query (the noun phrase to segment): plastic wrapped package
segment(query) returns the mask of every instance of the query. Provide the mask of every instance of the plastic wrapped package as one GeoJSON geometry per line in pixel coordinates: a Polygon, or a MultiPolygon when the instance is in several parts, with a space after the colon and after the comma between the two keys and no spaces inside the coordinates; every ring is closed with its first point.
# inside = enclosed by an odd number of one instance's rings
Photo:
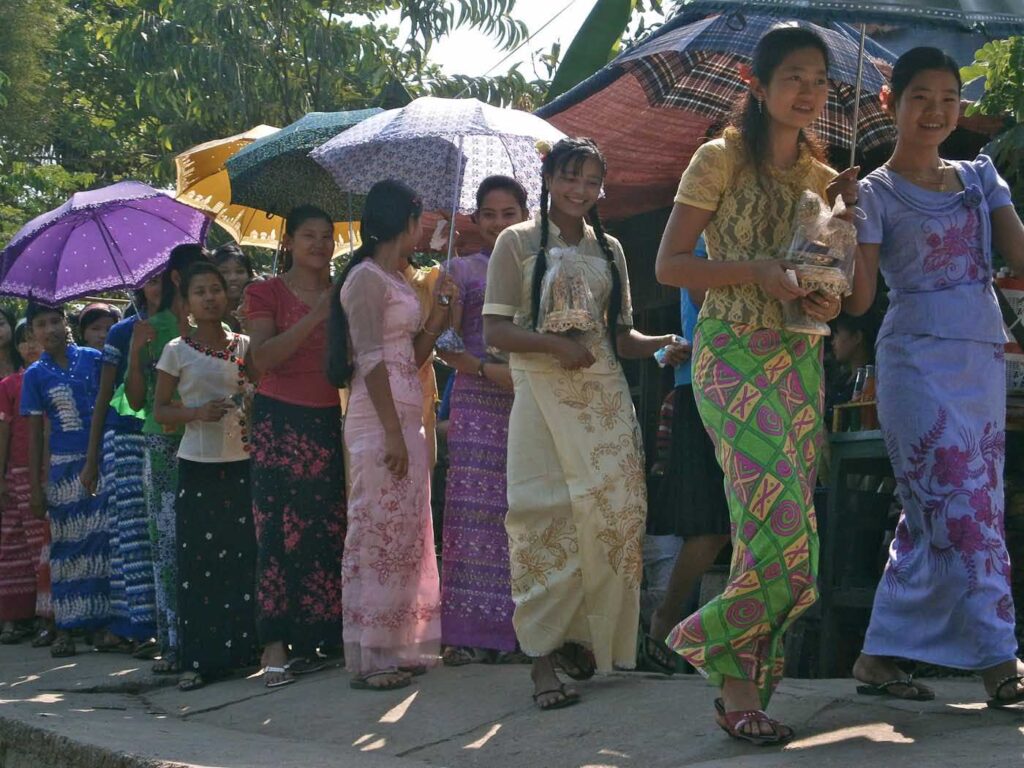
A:
{"type": "MultiPolygon", "coordinates": [[[[805,190],[798,205],[793,239],[784,258],[793,265],[792,275],[800,287],[835,297],[843,297],[851,293],[857,243],[856,226],[843,218],[848,209],[840,195],[831,209],[818,194],[805,190]]],[[[800,300],[783,303],[786,330],[817,335],[830,335],[830,329],[827,323],[817,321],[807,316],[802,310],[800,300]]]]}
{"type": "Polygon", "coordinates": [[[547,251],[547,268],[542,282],[537,325],[538,331],[549,333],[587,332],[599,328],[596,302],[588,285],[582,266],[584,258],[576,248],[565,248],[555,247],[547,251]]]}

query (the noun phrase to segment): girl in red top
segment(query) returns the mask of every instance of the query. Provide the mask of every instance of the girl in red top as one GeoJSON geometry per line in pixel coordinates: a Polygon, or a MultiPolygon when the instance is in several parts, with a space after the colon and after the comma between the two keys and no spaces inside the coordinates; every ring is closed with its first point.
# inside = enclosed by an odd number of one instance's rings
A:
{"type": "Polygon", "coordinates": [[[325,376],[326,319],[330,302],[330,262],[334,249],[333,224],[326,213],[311,206],[300,206],[287,216],[284,241],[286,271],[278,277],[248,285],[243,305],[253,365],[261,376],[252,413],[252,496],[258,546],[257,579],[258,632],[264,647],[265,684],[271,688],[294,680],[292,675],[322,669],[315,650],[322,645],[338,646],[341,638],[341,561],[345,530],[344,472],[341,449],[341,415],[338,391],[325,376]],[[286,650],[292,645],[291,662],[286,650]]]}
{"type": "MultiPolygon", "coordinates": [[[[31,619],[45,612],[47,601],[43,601],[37,612],[37,602],[42,550],[45,545],[48,529],[47,522],[32,515],[29,509],[27,422],[18,412],[24,367],[0,381],[0,621],[4,622],[0,636],[0,643],[7,644],[17,643],[31,633],[31,619]]],[[[23,321],[14,332],[11,353],[12,361],[19,365],[29,366],[38,359],[41,349],[33,340],[28,326],[23,321]]],[[[0,310],[4,321],[14,327],[6,311],[0,310]]]]}

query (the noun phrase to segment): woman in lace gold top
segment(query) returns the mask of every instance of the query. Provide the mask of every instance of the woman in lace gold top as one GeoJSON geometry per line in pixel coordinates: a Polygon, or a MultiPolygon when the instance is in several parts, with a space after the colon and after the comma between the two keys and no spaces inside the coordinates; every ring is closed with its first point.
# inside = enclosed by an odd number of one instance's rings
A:
{"type": "Polygon", "coordinates": [[[514,391],[508,438],[508,512],[504,522],[509,538],[514,627],[522,650],[533,659],[534,702],[544,711],[577,703],[579,694],[562,684],[553,669],[556,663],[574,679],[586,679],[599,670],[635,666],[642,542],[647,511],[642,443],[630,392],[618,358],[644,358],[672,341],[672,337],[648,337],[634,331],[626,263],[619,243],[604,233],[595,208],[605,173],[604,159],[590,139],[564,139],[546,154],[542,167],[543,179],[540,220],[513,225],[499,235],[488,265],[483,317],[485,343],[509,352],[514,391]]]}
{"type": "Polygon", "coordinates": [[[828,198],[857,173],[853,168],[838,177],[822,160],[807,130],[825,106],[828,93],[828,51],[820,37],[804,29],[785,27],[767,32],[755,50],[749,93],[743,97],[724,136],[699,148],[683,175],[657,259],[657,277],[664,284],[707,291],[694,339],[693,389],[702,420],[712,437],[725,477],[734,551],[730,578],[722,595],[679,624],[670,635],[668,643],[723,691],[717,704],[719,725],[734,737],[756,743],[779,743],[793,738],[792,729],[769,718],[763,711],[782,673],[782,635],[791,622],[815,602],[818,543],[812,502],[818,449],[822,436],[822,338],[785,331],[780,302],[802,298],[806,314],[825,321],[839,313],[839,300],[805,292],[788,279],[782,256],[791,239],[797,202],[807,188],[828,198]],[[699,260],[691,254],[700,232],[704,231],[710,260],[699,260]]]}

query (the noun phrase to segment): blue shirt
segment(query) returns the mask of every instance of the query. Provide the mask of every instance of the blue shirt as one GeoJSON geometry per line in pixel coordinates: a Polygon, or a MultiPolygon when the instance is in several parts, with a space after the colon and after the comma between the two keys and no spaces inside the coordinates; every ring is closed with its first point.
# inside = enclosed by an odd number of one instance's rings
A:
{"type": "Polygon", "coordinates": [[[84,453],[87,449],[91,420],[98,391],[102,356],[99,351],[70,344],[67,348],[68,367],[60,368],[48,353],[44,352],[39,359],[26,370],[23,381],[20,404],[21,416],[46,415],[50,422],[50,453],[84,453]]]}
{"type": "MultiPolygon", "coordinates": [[[[680,288],[680,309],[682,334],[685,339],[692,342],[695,329],[698,320],[699,308],[691,301],[688,289],[680,288]]],[[[675,387],[692,384],[692,363],[689,357],[684,363],[675,368],[675,377],[674,383],[675,387]]],[[[698,239],[693,252],[694,256],[704,259],[709,258],[703,234],[698,239]]]]}
{"type": "MultiPolygon", "coordinates": [[[[130,350],[130,344],[135,325],[141,318],[137,315],[133,315],[118,322],[110,328],[102,354],[102,361],[104,365],[116,366],[116,371],[114,387],[116,391],[123,384],[127,369],[130,350]]],[[[141,430],[143,421],[133,416],[119,414],[112,406],[108,411],[105,427],[125,432],[136,432],[141,430]]]]}

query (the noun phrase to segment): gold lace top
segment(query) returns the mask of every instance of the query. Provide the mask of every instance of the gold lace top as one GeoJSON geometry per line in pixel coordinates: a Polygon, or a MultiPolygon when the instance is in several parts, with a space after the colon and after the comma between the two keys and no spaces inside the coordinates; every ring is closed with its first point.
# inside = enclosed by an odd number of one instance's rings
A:
{"type": "MultiPolygon", "coordinates": [[[[709,259],[727,261],[783,258],[793,236],[796,208],[802,192],[808,188],[825,198],[827,185],[836,174],[832,169],[815,159],[806,147],[802,147],[797,162],[787,170],[772,169],[760,181],[753,166],[748,162],[739,131],[729,128],[722,138],[706,143],[697,150],[681,178],[675,201],[714,213],[704,232],[709,259]]],[[[781,302],[766,295],[757,284],[747,283],[708,290],[700,316],[768,328],[783,328],[781,302]]]]}

